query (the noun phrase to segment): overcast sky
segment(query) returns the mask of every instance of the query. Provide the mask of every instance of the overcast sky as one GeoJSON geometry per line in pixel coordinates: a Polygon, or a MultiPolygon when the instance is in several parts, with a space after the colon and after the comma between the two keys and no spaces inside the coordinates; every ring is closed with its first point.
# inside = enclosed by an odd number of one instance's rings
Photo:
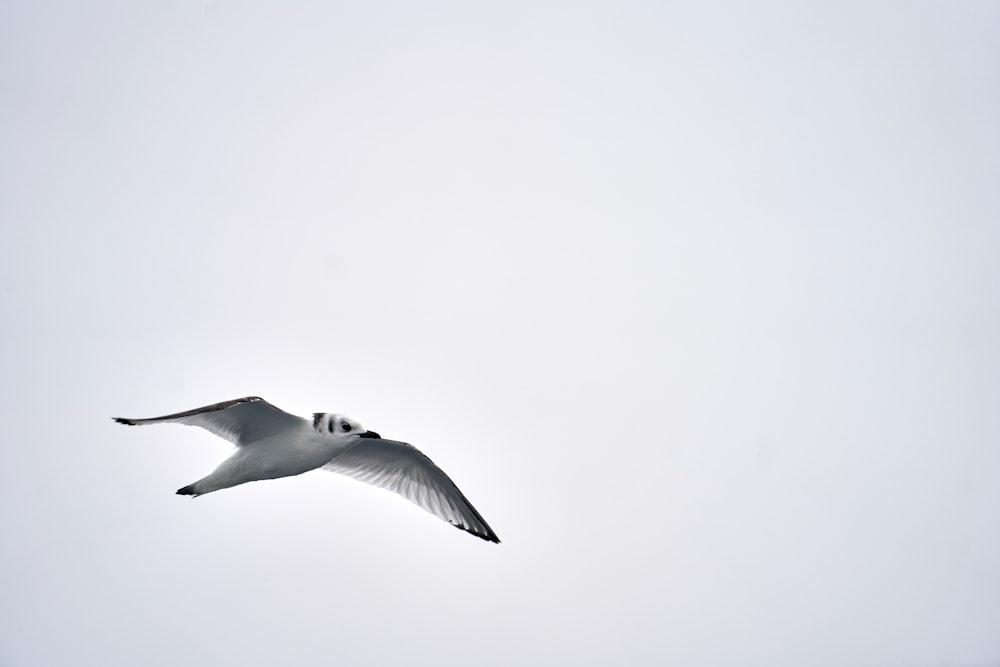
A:
{"type": "Polygon", "coordinates": [[[996,667],[1000,659],[1000,9],[993,2],[725,3],[611,2],[30,2],[0,2],[0,398],[5,479],[0,486],[0,661],[3,666],[542,665],[675,665],[689,667],[996,667]],[[449,473],[504,541],[494,546],[454,529],[395,495],[323,472],[243,486],[192,500],[173,491],[204,476],[231,451],[226,441],[181,425],[127,430],[108,418],[157,416],[254,393],[293,413],[345,412],[386,436],[416,444],[449,473]]]}

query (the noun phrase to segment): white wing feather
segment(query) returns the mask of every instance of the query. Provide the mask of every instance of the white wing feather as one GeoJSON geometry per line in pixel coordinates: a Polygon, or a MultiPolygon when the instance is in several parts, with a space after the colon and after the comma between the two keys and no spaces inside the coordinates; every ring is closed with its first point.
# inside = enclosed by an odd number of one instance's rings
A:
{"type": "Polygon", "coordinates": [[[201,427],[239,447],[300,425],[306,420],[283,411],[259,397],[251,396],[219,403],[187,411],[160,417],[140,419],[114,418],[117,422],[129,425],[142,425],[160,423],[177,423],[201,427]]]}
{"type": "Polygon", "coordinates": [[[499,543],[498,537],[449,477],[428,458],[413,446],[403,442],[382,439],[364,438],[357,445],[337,456],[322,468],[326,470],[346,475],[363,482],[395,492],[429,512],[450,523],[485,540],[499,543]]]}

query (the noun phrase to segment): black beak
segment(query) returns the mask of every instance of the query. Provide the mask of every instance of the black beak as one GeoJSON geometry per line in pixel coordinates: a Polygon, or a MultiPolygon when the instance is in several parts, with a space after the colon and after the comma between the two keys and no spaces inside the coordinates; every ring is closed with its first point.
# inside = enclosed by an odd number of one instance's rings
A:
{"type": "Polygon", "coordinates": [[[382,438],[377,432],[371,431],[367,431],[358,435],[363,438],[380,439],[382,438]]]}

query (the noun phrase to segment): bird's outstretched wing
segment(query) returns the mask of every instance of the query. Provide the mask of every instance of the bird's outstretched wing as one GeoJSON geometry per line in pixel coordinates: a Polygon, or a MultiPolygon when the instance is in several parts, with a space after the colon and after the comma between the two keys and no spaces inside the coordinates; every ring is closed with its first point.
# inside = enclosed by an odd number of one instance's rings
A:
{"type": "Polygon", "coordinates": [[[337,456],[322,468],[326,470],[346,475],[366,483],[395,492],[442,519],[459,528],[488,541],[499,543],[498,537],[449,477],[428,458],[413,446],[403,442],[381,439],[364,438],[357,445],[337,456]]]}
{"type": "Polygon", "coordinates": [[[201,427],[220,437],[224,438],[239,447],[301,424],[304,420],[281,410],[259,397],[251,396],[218,403],[170,415],[145,419],[113,418],[116,422],[128,425],[142,425],[160,423],[177,423],[201,427]]]}

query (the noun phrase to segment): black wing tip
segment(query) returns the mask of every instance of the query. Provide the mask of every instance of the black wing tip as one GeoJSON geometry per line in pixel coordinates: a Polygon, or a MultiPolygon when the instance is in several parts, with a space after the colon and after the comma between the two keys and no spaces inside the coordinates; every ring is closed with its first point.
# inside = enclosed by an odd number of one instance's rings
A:
{"type": "Polygon", "coordinates": [[[137,421],[128,418],[112,417],[113,421],[121,424],[130,425],[137,425],[137,421]]]}
{"type": "Polygon", "coordinates": [[[193,484],[181,488],[176,491],[176,494],[181,495],[186,495],[195,496],[199,495],[194,489],[195,485],[193,484]]]}
{"type": "Polygon", "coordinates": [[[497,544],[501,543],[501,542],[497,535],[490,529],[486,535],[474,531],[464,526],[456,524],[450,524],[455,527],[485,541],[497,544]]]}

